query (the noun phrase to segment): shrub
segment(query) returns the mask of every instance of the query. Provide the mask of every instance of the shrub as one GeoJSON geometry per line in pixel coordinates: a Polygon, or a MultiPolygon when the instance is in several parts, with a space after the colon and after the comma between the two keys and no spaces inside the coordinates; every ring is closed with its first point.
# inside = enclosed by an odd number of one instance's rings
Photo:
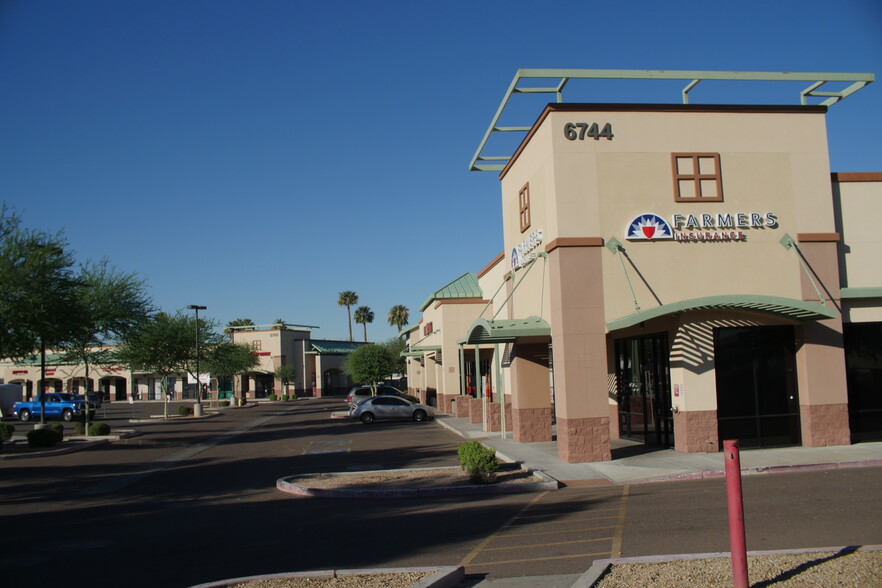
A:
{"type": "Polygon", "coordinates": [[[289,395],[285,394],[281,396],[281,400],[284,402],[286,402],[290,400],[290,399],[289,395]]]}
{"type": "Polygon", "coordinates": [[[185,416],[183,417],[189,416],[193,414],[193,410],[192,407],[188,406],[181,406],[179,407],[178,408],[178,415],[181,416],[185,416]]]}
{"type": "Polygon", "coordinates": [[[467,472],[474,483],[490,484],[496,481],[496,476],[499,466],[494,449],[485,446],[481,443],[477,441],[472,441],[463,444],[458,447],[458,455],[462,470],[467,472]]]}
{"type": "Polygon", "coordinates": [[[77,435],[84,435],[85,433],[85,422],[81,421],[77,421],[74,426],[74,433],[77,435]]]}
{"type": "Polygon", "coordinates": [[[90,423],[89,430],[89,436],[101,436],[108,435],[111,429],[109,425],[105,423],[99,422],[90,423]]]}
{"type": "Polygon", "coordinates": [[[273,393],[268,396],[268,400],[272,401],[276,401],[277,399],[277,398],[276,394],[273,393]]]}
{"type": "Polygon", "coordinates": [[[220,407],[229,407],[230,405],[230,401],[228,400],[221,400],[219,404],[220,407]]]}
{"type": "Polygon", "coordinates": [[[57,443],[61,441],[57,432],[50,428],[45,428],[43,429],[36,429],[27,433],[28,445],[35,448],[50,447],[54,447],[57,443]]]}
{"type": "Polygon", "coordinates": [[[13,434],[15,429],[14,425],[0,423],[0,442],[10,440],[13,434]]]}
{"type": "Polygon", "coordinates": [[[64,428],[62,424],[57,422],[55,423],[51,423],[48,427],[52,430],[57,434],[59,442],[63,440],[64,434],[64,428]]]}

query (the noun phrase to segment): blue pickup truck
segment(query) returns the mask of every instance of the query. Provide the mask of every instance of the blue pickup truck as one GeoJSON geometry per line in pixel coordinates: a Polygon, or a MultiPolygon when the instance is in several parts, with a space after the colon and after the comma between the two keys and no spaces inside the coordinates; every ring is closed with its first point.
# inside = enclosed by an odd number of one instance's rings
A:
{"type": "MultiPolygon", "coordinates": [[[[71,421],[75,418],[83,417],[86,411],[85,402],[81,399],[77,399],[74,394],[64,393],[48,393],[38,396],[32,401],[17,402],[13,407],[13,414],[25,423],[35,417],[39,419],[44,405],[43,401],[45,397],[45,418],[59,418],[65,421],[71,421]]],[[[94,407],[90,405],[90,418],[94,416],[94,407]]]]}

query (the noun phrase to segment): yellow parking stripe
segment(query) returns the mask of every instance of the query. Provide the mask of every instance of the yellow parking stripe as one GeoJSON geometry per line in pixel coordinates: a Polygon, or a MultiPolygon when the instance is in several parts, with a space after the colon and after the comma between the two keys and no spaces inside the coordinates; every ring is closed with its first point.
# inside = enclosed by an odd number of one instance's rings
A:
{"type": "MultiPolygon", "coordinates": [[[[555,546],[568,545],[580,543],[588,543],[602,541],[608,541],[613,539],[613,537],[602,537],[602,538],[568,541],[544,543],[541,545],[546,546],[555,546]]],[[[535,549],[535,545],[524,545],[522,546],[489,547],[483,550],[484,552],[523,549],[535,549]]]]}
{"type": "Polygon", "coordinates": [[[547,535],[567,533],[579,533],[587,531],[598,531],[603,530],[618,529],[619,525],[610,525],[608,526],[581,528],[568,529],[560,530],[542,531],[523,533],[512,533],[498,536],[497,538],[525,537],[530,536],[547,535]]]}
{"type": "Polygon", "coordinates": [[[611,551],[613,559],[621,557],[621,549],[626,507],[629,494],[630,485],[625,485],[623,488],[623,492],[620,513],[619,511],[617,530],[614,537],[611,551]]]}
{"type": "MultiPolygon", "coordinates": [[[[460,563],[461,566],[465,566],[469,564],[491,540],[499,534],[498,532],[488,536],[467,555],[460,563]]],[[[531,500],[515,515],[510,520],[514,520],[514,519],[529,508],[547,494],[550,491],[546,491],[538,494],[531,500]]]]}

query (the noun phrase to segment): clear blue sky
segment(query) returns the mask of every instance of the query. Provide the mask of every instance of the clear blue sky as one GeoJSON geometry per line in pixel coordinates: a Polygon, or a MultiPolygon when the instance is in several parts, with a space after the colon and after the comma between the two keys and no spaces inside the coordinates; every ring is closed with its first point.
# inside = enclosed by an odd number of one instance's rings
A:
{"type": "MultiPolygon", "coordinates": [[[[107,257],[120,269],[141,274],[158,306],[170,313],[191,304],[207,305],[206,314],[222,324],[239,317],[319,326],[314,338],[348,338],[346,311],[335,304],[340,291],[353,289],[376,316],[367,336],[379,342],[395,335],[385,316],[395,303],[409,306],[414,321],[426,296],[468,270],[476,272],[502,250],[499,183],[496,173],[467,172],[467,165],[517,68],[666,69],[882,73],[882,2],[878,0],[679,1],[437,2],[163,0],[0,0],[0,198],[22,215],[28,228],[64,232],[79,260],[107,257]]],[[[882,171],[882,79],[830,109],[828,124],[832,171],[882,171]]],[[[628,85],[616,94],[567,94],[567,101],[677,102],[680,83],[658,95],[628,85]]],[[[736,93],[720,97],[700,85],[692,95],[692,103],[746,100],[736,93]]],[[[797,103],[797,90],[782,99],[773,93],[754,102],[797,103]]]]}

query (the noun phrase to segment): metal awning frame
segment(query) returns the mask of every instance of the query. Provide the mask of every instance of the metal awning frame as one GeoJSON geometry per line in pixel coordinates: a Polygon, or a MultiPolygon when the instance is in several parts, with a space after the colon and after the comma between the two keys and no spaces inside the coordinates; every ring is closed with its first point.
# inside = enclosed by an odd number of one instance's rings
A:
{"type": "Polygon", "coordinates": [[[499,122],[513,95],[521,94],[553,94],[557,103],[563,103],[563,90],[571,79],[660,80],[683,80],[689,82],[681,91],[681,102],[689,105],[689,93],[702,81],[794,81],[812,82],[800,92],[800,105],[807,105],[809,98],[824,98],[819,105],[829,107],[876,80],[873,73],[819,73],[719,71],[633,70],[566,69],[518,69],[505,94],[469,165],[469,171],[502,171],[510,159],[511,155],[484,155],[484,149],[493,133],[529,132],[532,127],[525,125],[499,127],[499,122]],[[525,80],[552,80],[551,85],[544,87],[533,87],[520,85],[525,80]],[[828,83],[850,83],[847,87],[838,91],[826,91],[821,89],[828,83]]]}

